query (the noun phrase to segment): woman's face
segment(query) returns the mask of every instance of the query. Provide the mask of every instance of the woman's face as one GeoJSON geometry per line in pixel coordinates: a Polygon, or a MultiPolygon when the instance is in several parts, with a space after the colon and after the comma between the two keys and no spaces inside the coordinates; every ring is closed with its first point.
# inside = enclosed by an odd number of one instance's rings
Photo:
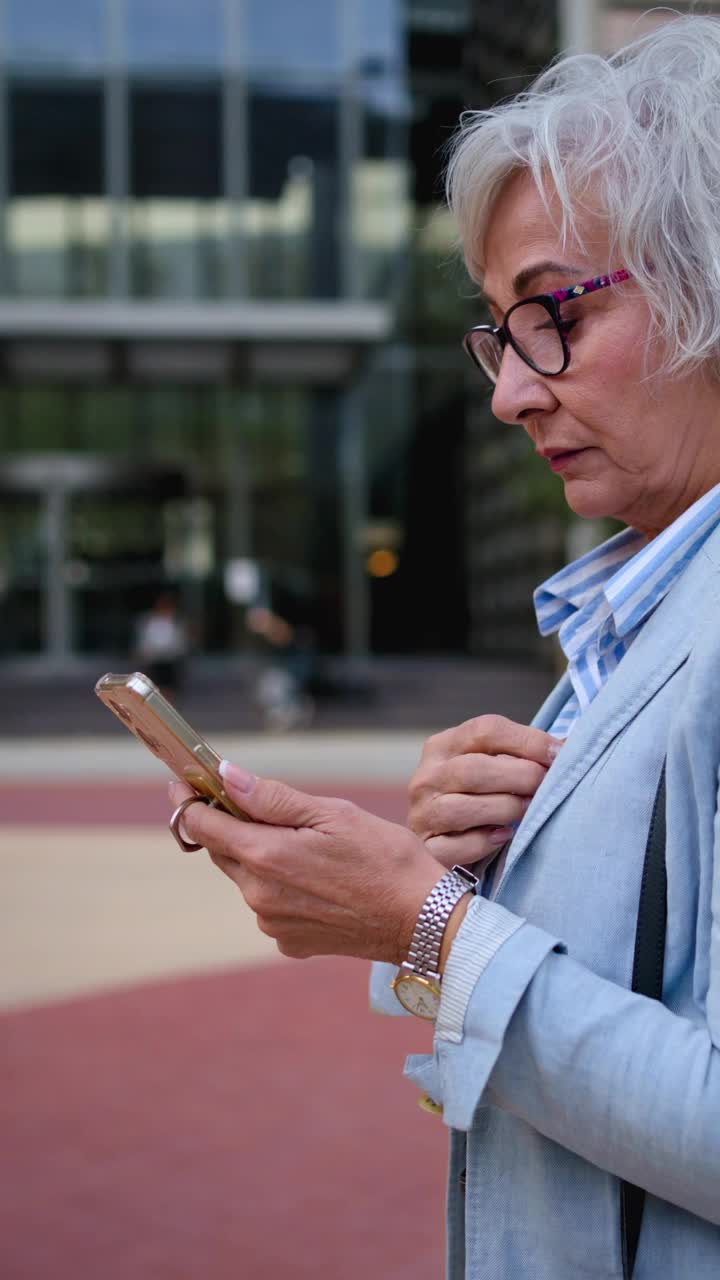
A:
{"type": "MultiPolygon", "coordinates": [[[[493,413],[502,421],[523,426],[535,448],[562,477],[569,506],[579,515],[590,518],[611,516],[654,536],[720,480],[720,385],[701,372],[674,379],[657,373],[662,358],[657,343],[647,348],[651,316],[637,285],[630,281],[561,304],[561,316],[574,323],[568,337],[571,359],[568,369],[556,378],[537,374],[507,346],[492,401],[493,413]]],[[[485,289],[496,323],[517,299],[549,292],[626,265],[608,261],[608,240],[600,216],[588,215],[582,228],[583,246],[571,241],[563,245],[552,210],[548,213],[530,176],[524,173],[510,180],[495,204],[484,243],[485,289]]]]}

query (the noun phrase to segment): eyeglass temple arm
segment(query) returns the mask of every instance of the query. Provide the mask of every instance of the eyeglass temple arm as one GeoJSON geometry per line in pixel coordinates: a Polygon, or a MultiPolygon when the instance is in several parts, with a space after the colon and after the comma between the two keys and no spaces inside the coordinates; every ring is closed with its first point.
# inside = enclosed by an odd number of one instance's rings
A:
{"type": "Polygon", "coordinates": [[[632,274],[623,268],[608,275],[603,275],[565,289],[556,290],[551,293],[552,298],[559,304],[571,298],[583,296],[618,283],[632,279],[632,274]]]}

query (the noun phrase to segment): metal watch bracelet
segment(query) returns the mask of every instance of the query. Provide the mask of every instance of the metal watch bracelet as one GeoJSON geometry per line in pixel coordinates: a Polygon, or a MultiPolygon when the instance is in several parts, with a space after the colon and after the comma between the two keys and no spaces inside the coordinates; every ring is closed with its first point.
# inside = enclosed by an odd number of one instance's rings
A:
{"type": "Polygon", "coordinates": [[[406,965],[420,975],[438,975],[440,953],[443,939],[449,918],[458,902],[468,892],[475,892],[479,883],[478,879],[464,867],[454,866],[432,889],[419,914],[409,949],[406,965]]]}

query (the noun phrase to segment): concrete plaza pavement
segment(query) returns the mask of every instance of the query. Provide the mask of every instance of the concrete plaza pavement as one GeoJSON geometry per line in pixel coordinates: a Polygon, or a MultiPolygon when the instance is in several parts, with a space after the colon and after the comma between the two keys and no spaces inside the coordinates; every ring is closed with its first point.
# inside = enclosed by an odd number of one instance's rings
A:
{"type": "MultiPolygon", "coordinates": [[[[315,779],[363,782],[388,781],[405,783],[417,766],[424,743],[430,731],[406,730],[374,732],[370,730],[312,732],[283,734],[251,733],[243,734],[213,733],[211,745],[222,755],[265,776],[281,777],[290,782],[315,779]]],[[[120,728],[108,736],[42,736],[0,738],[0,785],[21,781],[64,779],[73,781],[128,778],[144,781],[167,777],[164,766],[120,728]]]]}
{"type": "MultiPolygon", "coordinates": [[[[131,737],[0,740],[0,890],[3,962],[0,966],[0,1007],[6,1008],[100,991],[130,982],[214,971],[276,959],[274,943],[258,931],[252,914],[204,854],[182,855],[167,831],[167,770],[131,737]]],[[[213,744],[224,755],[258,772],[318,791],[343,794],[398,822],[405,817],[405,785],[418,762],[425,735],[408,732],[378,735],[368,733],[219,736],[213,744]]]]}

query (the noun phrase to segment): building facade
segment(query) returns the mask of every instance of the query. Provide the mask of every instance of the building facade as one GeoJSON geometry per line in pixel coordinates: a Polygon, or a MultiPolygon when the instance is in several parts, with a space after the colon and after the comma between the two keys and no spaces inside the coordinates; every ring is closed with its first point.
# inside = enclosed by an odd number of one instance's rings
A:
{"type": "MultiPolygon", "coordinates": [[[[535,654],[529,589],[563,557],[563,527],[516,440],[492,418],[459,345],[463,331],[481,316],[457,257],[453,225],[442,204],[443,150],[464,108],[482,106],[515,90],[551,58],[563,36],[555,0],[526,0],[509,7],[490,0],[149,0],[0,0],[0,604],[0,660],[60,670],[128,653],[135,619],[168,586],[179,595],[199,652],[215,660],[247,648],[246,608],[259,600],[311,626],[318,649],[329,654],[535,654]]],[[[638,15],[627,5],[600,9],[611,40],[638,15]]]]}
{"type": "Polygon", "coordinates": [[[134,616],[167,586],[179,592],[203,654],[235,653],[245,645],[244,608],[258,599],[310,619],[322,651],[355,654],[406,643],[393,629],[402,574],[413,361],[398,319],[408,294],[413,233],[407,13],[399,0],[176,0],[0,0],[0,593],[3,609],[0,655],[57,668],[128,649],[134,616]]]}

